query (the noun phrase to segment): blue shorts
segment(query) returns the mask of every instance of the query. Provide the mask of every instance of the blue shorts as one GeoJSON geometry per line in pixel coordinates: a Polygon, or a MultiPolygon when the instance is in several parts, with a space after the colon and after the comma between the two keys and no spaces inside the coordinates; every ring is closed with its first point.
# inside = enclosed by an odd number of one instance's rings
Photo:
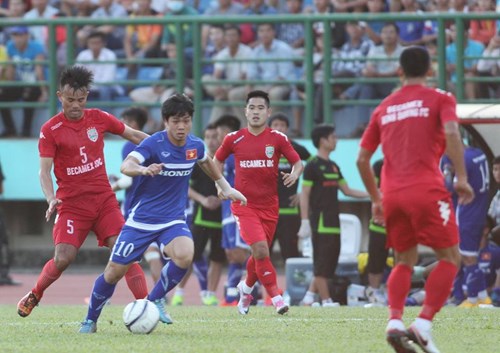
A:
{"type": "Polygon", "coordinates": [[[250,248],[241,237],[239,229],[234,218],[230,220],[226,218],[222,223],[222,247],[225,249],[230,249],[239,248],[248,249],[250,248]]]}
{"type": "Polygon", "coordinates": [[[151,244],[153,242],[157,242],[162,253],[165,246],[177,237],[186,236],[192,239],[191,231],[184,221],[163,229],[153,231],[134,228],[126,225],[122,229],[113,248],[110,260],[115,263],[126,265],[140,260],[146,250],[151,244]]]}
{"type": "Polygon", "coordinates": [[[460,219],[458,216],[459,240],[460,238],[459,249],[461,254],[467,256],[477,256],[479,253],[480,242],[483,234],[484,227],[484,223],[471,223],[473,222],[466,223],[464,222],[460,223],[460,219]]]}

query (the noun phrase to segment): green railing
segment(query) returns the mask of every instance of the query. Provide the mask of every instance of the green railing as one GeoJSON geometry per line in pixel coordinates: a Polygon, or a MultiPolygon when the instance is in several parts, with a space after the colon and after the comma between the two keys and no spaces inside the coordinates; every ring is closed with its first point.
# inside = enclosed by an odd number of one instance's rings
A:
{"type": "MultiPolygon", "coordinates": [[[[59,18],[48,20],[3,20],[2,26],[19,25],[47,25],[49,34],[48,57],[44,64],[48,64],[49,76],[46,82],[34,83],[38,85],[47,84],[49,88],[49,101],[45,103],[0,102],[0,107],[47,107],[51,115],[56,113],[57,107],[57,69],[55,32],[56,26],[67,26],[67,65],[73,64],[75,59],[74,26],[109,24],[107,25],[154,24],[176,24],[176,39],[182,38],[183,24],[190,23],[194,28],[193,64],[195,116],[194,133],[200,133],[203,127],[201,117],[202,107],[215,105],[228,106],[237,105],[242,106],[244,102],[224,102],[202,101],[203,93],[201,78],[202,65],[212,61],[203,59],[201,43],[201,28],[203,24],[252,23],[303,23],[305,27],[305,54],[303,58],[306,73],[305,86],[305,101],[272,102],[273,106],[304,106],[305,126],[304,136],[308,136],[313,125],[313,114],[315,109],[322,109],[326,122],[333,122],[332,108],[341,103],[331,99],[332,84],[345,82],[354,83],[388,82],[392,79],[372,79],[368,78],[342,79],[331,78],[332,57],[331,38],[330,30],[324,32],[323,68],[324,72],[323,87],[323,107],[314,107],[313,55],[313,23],[323,22],[324,28],[330,28],[330,22],[363,21],[383,21],[387,22],[404,21],[438,21],[438,51],[437,58],[439,69],[437,86],[445,90],[447,81],[445,47],[446,49],[445,22],[455,21],[457,31],[456,96],[458,102],[468,102],[464,96],[464,85],[466,81],[481,82],[490,82],[497,78],[467,78],[463,76],[465,59],[477,59],[465,57],[463,52],[464,44],[463,37],[464,21],[472,19],[498,19],[498,13],[480,14],[475,13],[465,14],[436,14],[430,13],[416,14],[388,13],[375,15],[366,13],[354,14],[306,15],[240,16],[223,17],[219,16],[210,17],[204,16],[181,16],[115,19],[59,18]]],[[[185,58],[179,54],[176,60],[177,77],[175,83],[177,91],[183,91],[185,80],[185,58]]],[[[89,106],[108,106],[121,107],[130,105],[130,102],[89,102],[89,106]]],[[[348,101],[352,105],[376,105],[380,100],[357,101],[348,101]]],[[[133,61],[143,63],[166,63],[168,59],[145,59],[133,61]]],[[[176,40],[177,53],[184,53],[183,40],[176,40]]],[[[139,81],[124,81],[120,85],[134,85],[144,83],[139,81]]],[[[171,80],[155,81],[155,84],[172,84],[171,80]]],[[[266,83],[263,81],[246,81],[236,83],[266,83]]],[[[206,82],[208,83],[230,83],[223,80],[206,82]]],[[[0,86],[7,86],[13,83],[0,81],[0,86]]],[[[118,60],[117,63],[132,63],[126,60],[118,60]]],[[[293,80],[289,83],[299,83],[293,80]]]]}

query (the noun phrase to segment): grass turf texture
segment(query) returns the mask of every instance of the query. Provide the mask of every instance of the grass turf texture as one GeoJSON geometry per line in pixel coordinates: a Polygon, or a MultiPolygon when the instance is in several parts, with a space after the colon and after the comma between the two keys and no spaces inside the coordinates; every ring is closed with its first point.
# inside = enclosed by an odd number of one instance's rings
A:
{"type": "MultiPolygon", "coordinates": [[[[171,325],[159,324],[151,335],[133,335],[127,330],[122,321],[123,305],[106,306],[98,323],[98,332],[92,335],[78,334],[79,324],[85,316],[86,310],[85,306],[41,306],[36,308],[28,318],[21,318],[17,315],[15,306],[0,305],[0,352],[6,353],[29,352],[45,353],[112,352],[140,353],[151,352],[191,352],[195,353],[254,352],[272,353],[277,352],[341,352],[392,352],[385,340],[384,332],[387,316],[386,308],[316,308],[292,307],[290,312],[284,316],[277,315],[273,307],[251,307],[248,316],[239,315],[234,307],[205,307],[197,306],[168,308],[175,322],[171,325]]],[[[498,352],[500,332],[500,309],[472,309],[444,308],[434,323],[434,339],[442,352],[467,353],[498,352]]],[[[407,325],[418,312],[418,308],[406,308],[407,325]]]]}

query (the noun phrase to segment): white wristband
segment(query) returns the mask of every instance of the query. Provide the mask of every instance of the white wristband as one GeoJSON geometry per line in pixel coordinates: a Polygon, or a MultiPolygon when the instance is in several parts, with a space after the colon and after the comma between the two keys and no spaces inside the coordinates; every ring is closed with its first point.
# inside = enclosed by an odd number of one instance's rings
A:
{"type": "Polygon", "coordinates": [[[224,192],[228,192],[232,189],[230,185],[224,177],[223,177],[219,179],[215,181],[215,182],[220,189],[224,192]]]}

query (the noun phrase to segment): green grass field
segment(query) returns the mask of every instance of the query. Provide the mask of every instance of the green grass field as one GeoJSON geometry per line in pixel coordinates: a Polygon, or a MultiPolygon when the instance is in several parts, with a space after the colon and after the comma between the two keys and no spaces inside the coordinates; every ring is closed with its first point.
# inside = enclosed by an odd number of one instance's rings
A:
{"type": "MultiPolygon", "coordinates": [[[[36,308],[30,317],[24,319],[17,316],[15,306],[1,305],[0,310],[0,353],[24,352],[49,353],[61,352],[72,353],[124,352],[128,353],[159,352],[191,352],[195,353],[256,352],[268,353],[279,352],[293,353],[322,352],[392,352],[384,339],[387,311],[383,308],[359,308],[347,307],[322,309],[318,308],[293,307],[286,316],[278,316],[271,307],[252,307],[248,316],[239,315],[235,308],[207,307],[198,306],[168,308],[175,322],[171,325],[159,325],[151,335],[132,335],[124,326],[121,318],[124,305],[110,305],[105,308],[98,325],[98,333],[91,335],[78,335],[79,323],[86,314],[85,306],[43,306],[36,308]]],[[[436,320],[434,327],[434,338],[442,353],[480,353],[499,352],[500,332],[500,309],[478,309],[470,310],[445,307],[436,320]]],[[[407,324],[416,315],[418,308],[410,308],[406,310],[407,324]]]]}

